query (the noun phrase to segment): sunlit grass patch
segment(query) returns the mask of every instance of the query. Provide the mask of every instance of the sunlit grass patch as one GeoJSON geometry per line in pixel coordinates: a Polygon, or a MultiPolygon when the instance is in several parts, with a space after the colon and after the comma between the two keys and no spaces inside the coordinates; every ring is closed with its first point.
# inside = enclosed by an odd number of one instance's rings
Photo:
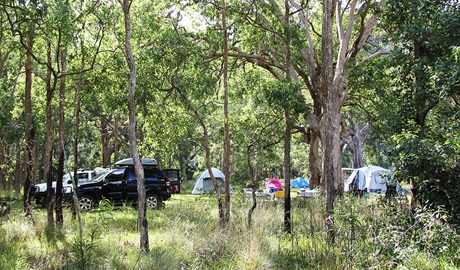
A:
{"type": "Polygon", "coordinates": [[[248,226],[248,212],[252,204],[237,196],[232,197],[230,223],[224,228],[220,227],[216,196],[207,195],[174,194],[172,199],[166,202],[166,207],[159,210],[147,210],[150,253],[140,252],[140,241],[137,209],[131,206],[121,207],[102,206],[96,210],[81,213],[82,227],[81,236],[78,220],[73,220],[70,209],[64,209],[64,223],[62,229],[48,229],[46,209],[35,209],[31,218],[25,218],[21,208],[12,209],[11,218],[0,223],[0,269],[244,269],[428,269],[433,266],[439,269],[455,269],[460,266],[458,234],[437,218],[441,213],[419,212],[415,215],[400,205],[390,207],[371,198],[346,198],[337,202],[333,218],[335,230],[335,243],[329,243],[325,223],[324,198],[293,198],[291,207],[292,234],[287,234],[283,231],[284,221],[284,205],[282,200],[274,201],[258,197],[257,206],[252,215],[252,225],[248,226]]]}

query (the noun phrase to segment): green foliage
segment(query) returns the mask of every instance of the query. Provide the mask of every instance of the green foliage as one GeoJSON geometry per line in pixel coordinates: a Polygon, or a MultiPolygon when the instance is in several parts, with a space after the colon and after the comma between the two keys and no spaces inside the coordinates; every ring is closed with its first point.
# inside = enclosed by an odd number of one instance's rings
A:
{"type": "Polygon", "coordinates": [[[458,132],[447,134],[436,140],[430,139],[421,140],[417,137],[408,133],[403,134],[395,137],[394,155],[398,170],[395,175],[398,179],[403,180],[410,179],[414,186],[413,190],[417,199],[425,205],[429,205],[433,209],[445,208],[451,217],[447,220],[460,224],[460,211],[459,213],[460,197],[460,166],[454,162],[455,159],[460,149],[458,142],[458,132]],[[440,140],[444,137],[444,141],[440,140]]]}
{"type": "Polygon", "coordinates": [[[94,257],[95,252],[95,248],[97,245],[97,235],[100,233],[94,229],[90,233],[82,238],[76,237],[70,245],[71,258],[71,262],[64,265],[63,269],[97,269],[97,261],[98,259],[94,257]]]}
{"type": "Polygon", "coordinates": [[[378,253],[392,258],[394,264],[405,262],[413,263],[417,265],[429,260],[429,258],[435,259],[435,264],[439,264],[439,261],[449,262],[446,264],[458,265],[459,261],[459,257],[457,253],[460,247],[458,244],[458,235],[446,221],[447,217],[443,211],[433,211],[426,208],[424,209],[418,209],[413,213],[406,211],[397,210],[389,212],[384,219],[384,225],[378,233],[378,253]],[[423,258],[416,259],[416,256],[422,255],[427,257],[424,261],[423,258]],[[442,254],[451,254],[446,257],[442,254]]]}

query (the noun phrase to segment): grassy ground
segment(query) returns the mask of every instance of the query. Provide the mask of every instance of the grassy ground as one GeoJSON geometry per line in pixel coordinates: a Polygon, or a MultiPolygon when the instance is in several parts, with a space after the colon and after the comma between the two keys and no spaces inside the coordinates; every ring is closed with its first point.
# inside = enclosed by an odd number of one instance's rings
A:
{"type": "Polygon", "coordinates": [[[65,221],[62,230],[48,230],[46,224],[46,209],[35,209],[31,218],[22,216],[22,201],[13,202],[9,219],[0,219],[0,269],[396,269],[457,269],[460,265],[460,251],[458,234],[442,221],[442,214],[424,211],[408,212],[404,202],[389,206],[379,200],[348,198],[337,203],[335,216],[332,217],[336,231],[334,244],[327,244],[323,198],[300,199],[292,192],[292,232],[289,236],[282,231],[284,203],[260,198],[252,220],[253,224],[249,229],[247,214],[252,204],[237,194],[232,197],[231,225],[223,229],[219,227],[215,197],[184,194],[174,194],[163,210],[148,210],[150,254],[139,253],[139,237],[136,210],[131,207],[113,208],[106,204],[96,211],[82,213],[83,239],[79,238],[79,223],[71,219],[71,212],[67,209],[64,214],[65,221]]]}

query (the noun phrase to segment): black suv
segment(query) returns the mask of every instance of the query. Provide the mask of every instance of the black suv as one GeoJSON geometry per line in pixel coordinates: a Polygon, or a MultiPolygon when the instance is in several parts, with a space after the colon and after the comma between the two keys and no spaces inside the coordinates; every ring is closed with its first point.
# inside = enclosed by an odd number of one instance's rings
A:
{"type": "MultiPolygon", "coordinates": [[[[136,205],[138,200],[137,183],[137,178],[134,169],[132,159],[125,159],[114,164],[119,167],[111,171],[104,177],[96,178],[96,181],[90,181],[86,183],[82,183],[77,189],[77,193],[79,204],[81,210],[88,210],[98,203],[104,198],[109,200],[114,205],[118,205],[129,204],[136,205]]],[[[154,209],[162,207],[165,200],[169,200],[171,195],[169,186],[170,182],[164,172],[158,168],[156,160],[152,159],[142,159],[142,163],[144,168],[145,184],[147,207],[154,209]]]]}

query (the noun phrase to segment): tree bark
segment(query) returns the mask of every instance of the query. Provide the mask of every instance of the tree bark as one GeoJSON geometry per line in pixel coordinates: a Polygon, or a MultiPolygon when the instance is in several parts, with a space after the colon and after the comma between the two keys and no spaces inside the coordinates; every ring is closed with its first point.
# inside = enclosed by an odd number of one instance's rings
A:
{"type": "Polygon", "coordinates": [[[44,176],[46,180],[47,184],[47,218],[48,222],[47,226],[50,228],[54,228],[54,215],[53,211],[54,197],[54,191],[52,187],[53,178],[52,169],[52,162],[53,142],[54,138],[53,109],[53,105],[52,103],[53,99],[54,91],[56,87],[56,79],[51,77],[53,76],[51,68],[52,59],[51,56],[51,45],[48,41],[47,48],[47,64],[48,62],[46,81],[46,140],[45,147],[44,170],[44,176]]]}
{"type": "Polygon", "coordinates": [[[16,158],[16,162],[14,173],[14,189],[17,196],[18,198],[20,195],[20,190],[22,185],[21,181],[23,178],[22,164],[21,155],[22,151],[21,150],[21,143],[22,139],[21,138],[17,138],[16,145],[15,144],[16,158]]]}
{"type": "Polygon", "coordinates": [[[258,186],[251,160],[251,148],[256,144],[252,143],[247,147],[247,160],[249,171],[250,178],[252,183],[252,205],[250,209],[248,211],[248,223],[247,225],[249,229],[252,225],[252,215],[255,210],[257,206],[257,202],[255,193],[258,188],[258,186]]]}
{"type": "MultiPolygon", "coordinates": [[[[74,153],[73,158],[73,174],[72,183],[73,189],[75,192],[78,183],[77,174],[79,161],[78,157],[79,151],[78,147],[79,137],[80,118],[81,104],[81,92],[83,81],[82,73],[78,74],[74,103],[74,115],[75,123],[74,127],[73,150],[74,153]]],[[[76,192],[73,193],[74,197],[72,207],[72,218],[74,221],[77,217],[81,229],[81,219],[79,215],[78,203],[78,199],[76,196],[76,192]]],[[[85,67],[84,66],[85,57],[82,55],[81,68],[85,67]]],[[[82,239],[82,235],[80,235],[80,239],[82,239]]]]}
{"type": "Polygon", "coordinates": [[[25,155],[24,159],[25,159],[24,169],[25,173],[24,190],[23,194],[24,198],[24,212],[26,216],[30,216],[32,213],[30,197],[29,196],[31,187],[35,182],[35,166],[36,162],[35,155],[36,151],[35,140],[35,130],[32,111],[31,93],[32,89],[32,58],[31,53],[33,49],[34,41],[34,34],[31,30],[28,35],[26,54],[25,70],[26,70],[25,86],[24,107],[24,111],[27,130],[26,141],[25,155]]]}
{"type": "Polygon", "coordinates": [[[106,117],[104,115],[100,117],[101,121],[101,132],[102,152],[102,157],[103,167],[109,167],[110,165],[110,153],[111,155],[109,143],[110,142],[110,138],[108,130],[108,126],[106,117]]]}
{"type": "Polygon", "coordinates": [[[335,234],[332,219],[335,197],[334,182],[336,178],[337,165],[337,153],[335,144],[338,142],[339,132],[338,128],[340,125],[336,118],[335,103],[335,96],[333,80],[334,76],[333,69],[333,41],[332,36],[333,30],[334,4],[334,0],[323,0],[323,7],[322,40],[322,54],[321,89],[322,95],[325,99],[323,104],[324,110],[324,114],[321,120],[321,133],[323,149],[323,159],[322,178],[326,188],[326,222],[328,233],[328,240],[334,243],[335,234]]]}
{"type": "MultiPolygon", "coordinates": [[[[115,161],[119,160],[119,150],[121,146],[121,143],[119,137],[120,135],[118,131],[119,125],[119,119],[118,115],[115,115],[115,120],[113,133],[114,141],[114,147],[113,151],[114,155],[114,159],[115,161]]],[[[110,154],[108,157],[108,161],[110,162],[110,154]]]]}
{"type": "Polygon", "coordinates": [[[353,161],[352,168],[359,168],[364,167],[364,162],[362,150],[362,143],[363,137],[369,125],[367,125],[363,128],[361,130],[358,123],[354,123],[351,116],[349,116],[350,124],[352,126],[352,130],[354,135],[352,136],[351,140],[353,156],[353,161]]]}
{"type": "Polygon", "coordinates": [[[136,66],[132,51],[131,42],[131,32],[130,9],[131,4],[129,0],[123,0],[122,6],[124,14],[125,36],[125,53],[126,59],[130,72],[130,83],[128,91],[129,126],[129,138],[131,154],[134,162],[134,167],[137,178],[138,202],[138,211],[140,231],[140,249],[144,252],[148,253],[150,250],[149,246],[148,225],[148,221],[146,215],[146,194],[144,182],[145,182],[144,171],[141,163],[141,159],[137,148],[136,123],[136,115],[135,96],[137,73],[136,66]]]}
{"type": "MultiPolygon", "coordinates": [[[[309,184],[313,189],[321,185],[321,173],[320,169],[321,165],[319,152],[321,136],[319,126],[309,130],[309,160],[310,180],[309,184]]],[[[313,114],[315,117],[315,119],[320,119],[322,110],[321,107],[321,102],[314,100],[313,114]]]]}
{"type": "Polygon", "coordinates": [[[226,17],[226,10],[227,8],[225,0],[222,0],[222,16],[223,38],[223,59],[224,63],[223,72],[224,98],[224,144],[223,163],[223,167],[225,178],[225,197],[224,224],[227,225],[230,221],[230,179],[229,175],[230,169],[230,150],[231,152],[230,143],[229,121],[228,100],[228,51],[226,17]]]}
{"type": "Polygon", "coordinates": [[[58,228],[62,228],[63,222],[64,222],[63,217],[62,205],[63,197],[62,189],[63,189],[64,164],[65,160],[64,150],[65,136],[65,121],[64,117],[65,105],[65,98],[66,76],[66,69],[67,51],[64,47],[61,52],[61,71],[62,73],[60,78],[59,93],[59,152],[58,169],[56,185],[56,200],[55,204],[56,218],[56,224],[58,228]]]}
{"type": "MultiPolygon", "coordinates": [[[[285,104],[284,112],[285,124],[284,152],[284,180],[285,184],[284,209],[284,232],[291,234],[292,229],[291,228],[291,200],[290,196],[291,160],[291,122],[291,113],[290,104],[285,104]]],[[[290,21],[289,1],[285,0],[284,27],[285,37],[285,47],[286,45],[285,54],[286,60],[285,64],[286,74],[285,73],[286,83],[291,87],[292,82],[296,75],[293,66],[291,62],[291,33],[289,19],[290,21]]]]}
{"type": "Polygon", "coordinates": [[[290,185],[290,175],[291,159],[290,155],[291,149],[291,136],[290,113],[290,108],[285,108],[285,129],[284,152],[284,185],[285,192],[284,215],[284,232],[291,234],[292,229],[291,228],[291,208],[290,185]]]}

